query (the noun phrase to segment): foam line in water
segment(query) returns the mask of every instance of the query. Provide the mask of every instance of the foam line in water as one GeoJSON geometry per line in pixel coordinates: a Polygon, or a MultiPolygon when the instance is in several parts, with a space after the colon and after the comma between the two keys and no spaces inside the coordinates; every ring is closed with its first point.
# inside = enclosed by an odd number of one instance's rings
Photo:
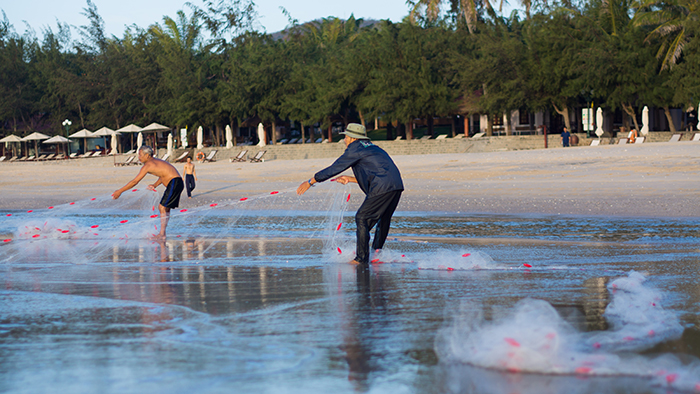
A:
{"type": "Polygon", "coordinates": [[[478,367],[510,372],[564,375],[608,376],[635,376],[649,379],[656,385],[683,391],[700,390],[700,361],[684,365],[677,357],[669,355],[653,358],[633,353],[666,341],[680,338],[683,330],[676,313],[664,309],[662,305],[663,295],[660,291],[645,283],[646,277],[636,272],[631,272],[626,276],[617,279],[608,285],[612,300],[603,315],[611,325],[611,330],[588,333],[578,331],[558,314],[550,304],[542,300],[522,299],[508,314],[487,320],[483,306],[465,301],[457,310],[449,311],[446,325],[439,331],[434,348],[444,363],[460,363],[478,367]]]}

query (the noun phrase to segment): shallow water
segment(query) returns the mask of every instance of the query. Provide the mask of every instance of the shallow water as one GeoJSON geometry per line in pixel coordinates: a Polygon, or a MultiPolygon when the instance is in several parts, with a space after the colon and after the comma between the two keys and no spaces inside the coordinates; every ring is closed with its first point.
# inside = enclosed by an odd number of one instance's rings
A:
{"type": "MultiPolygon", "coordinates": [[[[692,392],[699,387],[700,329],[699,220],[397,213],[382,257],[367,270],[341,263],[352,258],[353,216],[336,212],[265,211],[242,214],[224,211],[192,221],[172,219],[167,243],[98,234],[92,239],[13,239],[0,245],[0,392],[16,393],[59,392],[158,392],[181,393],[255,392],[270,393],[342,392],[597,393],[692,392]],[[612,330],[612,323],[603,315],[613,296],[607,285],[633,271],[646,274],[646,285],[663,293],[663,308],[677,317],[683,334],[664,337],[638,349],[613,352],[620,364],[640,365],[638,373],[588,374],[556,373],[535,367],[535,373],[484,367],[440,353],[440,333],[452,327],[461,307],[477,303],[488,323],[513,313],[518,302],[528,297],[548,302],[579,337],[612,330]],[[660,357],[674,357],[679,377],[654,379],[643,367],[660,357]],[[325,228],[332,228],[342,219],[343,238],[333,238],[325,228]]],[[[79,226],[104,225],[116,219],[113,213],[83,211],[70,217],[79,226]]],[[[14,230],[4,221],[0,232],[11,238],[14,230]]],[[[118,216],[138,219],[143,214],[123,211],[118,216]]],[[[15,220],[26,221],[27,213],[13,212],[15,220]]]]}

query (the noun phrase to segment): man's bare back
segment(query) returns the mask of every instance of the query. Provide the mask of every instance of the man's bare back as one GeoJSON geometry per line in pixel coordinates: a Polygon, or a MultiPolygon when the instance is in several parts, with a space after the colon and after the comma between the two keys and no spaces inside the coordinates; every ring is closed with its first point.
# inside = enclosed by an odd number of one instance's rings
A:
{"type": "Polygon", "coordinates": [[[153,191],[160,184],[167,186],[173,178],[180,178],[180,175],[176,168],[169,163],[159,159],[155,158],[141,150],[139,150],[139,159],[143,164],[142,168],[134,179],[112,194],[113,198],[116,199],[125,191],[135,186],[148,174],[158,177],[158,181],[147,187],[153,191]]]}

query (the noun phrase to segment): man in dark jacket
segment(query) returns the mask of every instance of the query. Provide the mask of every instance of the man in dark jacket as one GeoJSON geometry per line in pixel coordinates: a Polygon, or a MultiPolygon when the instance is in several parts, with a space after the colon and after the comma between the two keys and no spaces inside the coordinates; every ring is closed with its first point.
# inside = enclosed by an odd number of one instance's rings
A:
{"type": "Polygon", "coordinates": [[[383,247],[389,231],[392,216],[398,204],[404,188],[399,170],[386,152],[369,141],[365,127],[355,123],[349,123],[344,132],[347,150],[332,165],[318,172],[310,179],[302,183],[297,190],[297,194],[302,195],[315,183],[327,180],[349,168],[353,169],[354,177],[344,176],[336,178],[339,183],[346,184],[350,182],[356,183],[367,196],[355,215],[357,243],[355,260],[350,263],[366,265],[369,263],[369,246],[370,230],[376,225],[375,235],[372,246],[375,250],[383,247]]]}

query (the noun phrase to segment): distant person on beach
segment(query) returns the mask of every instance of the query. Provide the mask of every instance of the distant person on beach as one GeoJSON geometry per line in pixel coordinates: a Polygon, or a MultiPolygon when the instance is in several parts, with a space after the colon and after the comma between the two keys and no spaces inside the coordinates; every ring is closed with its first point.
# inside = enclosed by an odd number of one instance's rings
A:
{"type": "Polygon", "coordinates": [[[185,184],[188,198],[192,198],[191,194],[192,190],[194,190],[196,186],[195,182],[197,179],[195,168],[195,166],[192,162],[190,157],[187,157],[187,161],[184,165],[185,179],[185,184]]]}
{"type": "Polygon", "coordinates": [[[183,181],[179,173],[174,166],[167,162],[153,157],[153,149],[147,146],[142,146],[138,152],[139,161],[143,163],[143,165],[137,176],[123,187],[119,189],[112,194],[113,199],[118,199],[123,192],[134,187],[148,174],[154,175],[159,178],[154,184],[148,185],[148,189],[155,191],[156,187],[162,184],[167,187],[160,202],[159,207],[161,222],[160,234],[154,237],[160,239],[165,239],[170,210],[179,206],[179,201],[181,193],[184,187],[183,181]]]}
{"type": "Polygon", "coordinates": [[[390,229],[391,219],[399,201],[404,188],[399,170],[387,153],[369,140],[365,127],[356,123],[349,123],[344,131],[346,150],[332,165],[318,172],[310,179],[302,183],[297,190],[297,195],[302,195],[312,186],[316,183],[325,181],[349,168],[353,170],[354,176],[340,176],[336,180],[344,185],[350,182],[356,183],[367,196],[355,215],[357,244],[356,249],[356,256],[351,264],[369,265],[369,246],[370,230],[376,225],[375,234],[372,246],[374,250],[382,249],[390,229]]]}
{"type": "Polygon", "coordinates": [[[571,135],[566,126],[565,126],[561,134],[561,142],[563,147],[569,147],[570,145],[570,137],[571,135]]]}

